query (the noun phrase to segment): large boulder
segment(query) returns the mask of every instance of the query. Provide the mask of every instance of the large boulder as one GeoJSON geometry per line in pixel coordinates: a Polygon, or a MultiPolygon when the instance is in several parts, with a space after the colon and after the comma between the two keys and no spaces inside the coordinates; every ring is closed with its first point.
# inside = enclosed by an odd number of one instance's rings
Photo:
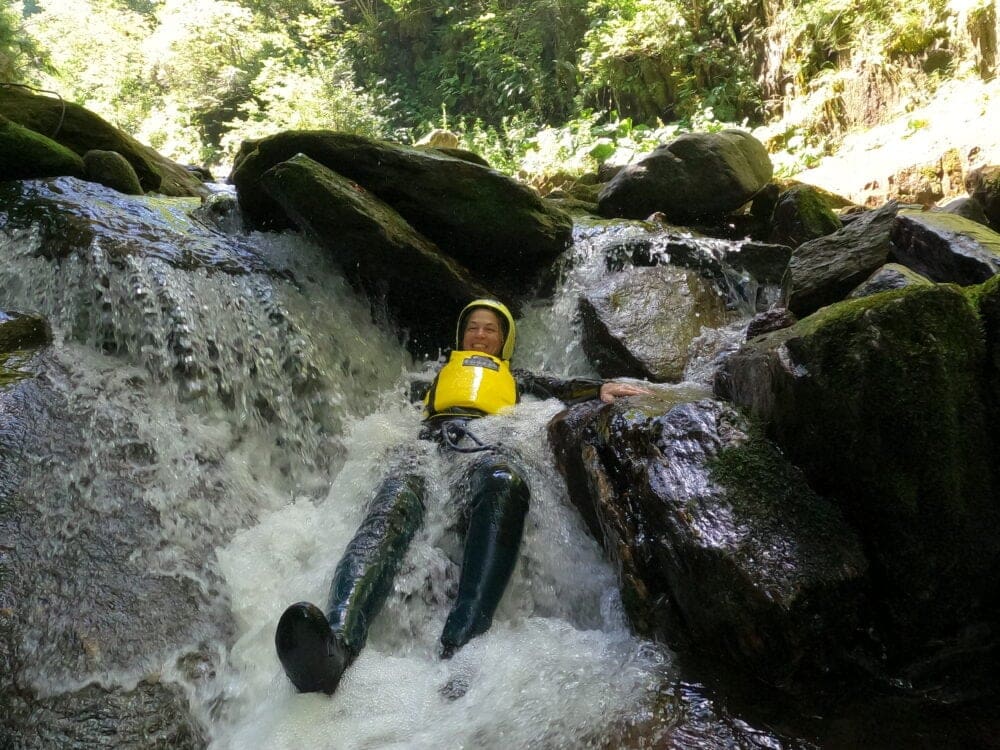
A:
{"type": "Polygon", "coordinates": [[[395,211],[445,253],[469,269],[481,281],[503,295],[521,296],[531,289],[537,277],[570,243],[572,219],[527,187],[495,171],[433,151],[409,148],[360,136],[326,131],[290,131],[245,144],[236,161],[230,180],[236,185],[243,214],[250,224],[259,228],[287,228],[290,218],[259,182],[262,173],[300,152],[364,188],[395,211]]]}
{"type": "Polygon", "coordinates": [[[888,261],[891,249],[890,238],[898,208],[897,203],[891,202],[880,208],[864,214],[834,233],[803,243],[793,253],[782,281],[782,292],[785,306],[799,317],[806,316],[821,307],[843,299],[856,287],[888,261]]]}
{"type": "Polygon", "coordinates": [[[84,164],[80,156],[54,141],[15,123],[0,114],[0,180],[16,180],[60,176],[64,175],[82,177],[84,173],[84,164]]]}
{"type": "Polygon", "coordinates": [[[913,211],[900,211],[892,230],[893,256],[901,263],[934,281],[955,283],[965,286],[981,283],[1000,272],[1000,234],[970,219],[952,213],[913,211]]]}
{"type": "Polygon", "coordinates": [[[442,253],[426,238],[413,229],[398,213],[360,186],[301,154],[272,168],[261,176],[260,184],[295,222],[318,243],[329,250],[337,264],[351,281],[365,291],[373,301],[384,300],[400,327],[408,332],[408,344],[415,352],[429,354],[451,339],[453,322],[469,299],[494,296],[472,280],[468,271],[442,253]]]}
{"type": "MultiPolygon", "coordinates": [[[[208,192],[197,177],[184,167],[167,159],[83,107],[64,100],[32,93],[25,88],[13,86],[0,86],[0,114],[14,122],[59,143],[81,157],[93,149],[114,151],[122,155],[131,165],[137,174],[143,189],[171,196],[199,196],[208,192]]],[[[67,172],[71,177],[80,175],[67,172]]]]}
{"type": "Polygon", "coordinates": [[[984,345],[978,312],[958,287],[923,285],[832,305],[790,327],[756,338],[726,360],[716,379],[716,393],[750,410],[819,493],[835,501],[861,536],[871,562],[884,637],[890,654],[905,659],[926,648],[940,648],[945,639],[975,622],[996,600],[996,577],[1000,548],[1000,512],[994,468],[998,435],[988,421],[988,402],[983,395],[984,345]]]}
{"type": "Polygon", "coordinates": [[[564,412],[549,425],[558,467],[568,482],[570,497],[619,568],[623,602],[634,626],[642,633],[659,635],[674,645],[720,656],[768,681],[784,681],[800,667],[828,668],[838,660],[833,643],[845,649],[857,627],[867,565],[858,540],[836,509],[809,489],[802,477],[766,439],[751,437],[748,423],[731,407],[709,400],[672,405],[652,396],[609,405],[585,404],[564,412]]]}
{"type": "Polygon", "coordinates": [[[689,346],[704,328],[724,325],[727,316],[725,302],[716,284],[696,272],[669,265],[662,266],[629,268],[608,277],[597,287],[585,293],[580,300],[583,348],[594,367],[602,376],[609,377],[625,375],[659,381],[680,381],[689,360],[689,346]]]}
{"type": "Polygon", "coordinates": [[[671,223],[684,224],[709,221],[723,217],[746,203],[770,181],[773,168],[765,147],[746,131],[732,129],[714,133],[695,133],[683,135],[669,143],[658,147],[639,161],[623,168],[599,193],[599,210],[602,216],[641,219],[661,211],[671,223]]]}

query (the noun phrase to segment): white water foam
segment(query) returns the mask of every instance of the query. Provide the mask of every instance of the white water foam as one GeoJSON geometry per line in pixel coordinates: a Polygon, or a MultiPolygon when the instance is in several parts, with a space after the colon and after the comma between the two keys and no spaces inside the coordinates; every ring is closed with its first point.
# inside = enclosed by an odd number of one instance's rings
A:
{"type": "Polygon", "coordinates": [[[213,748],[504,748],[601,746],[610,727],[627,719],[660,684],[667,654],[630,635],[621,610],[614,573],[568,500],[547,448],[545,425],[562,406],[553,401],[524,404],[511,415],[480,420],[476,435],[514,448],[523,457],[532,494],[520,559],[491,629],[446,661],[438,659],[438,639],[454,590],[458,549],[451,529],[458,509],[446,486],[460,470],[428,444],[418,448],[429,481],[425,524],[414,539],[387,605],[370,633],[367,647],[347,672],[334,696],[297,694],[283,674],[273,649],[274,625],[286,605],[305,598],[324,607],[332,572],[385,466],[384,456],[401,443],[411,443],[419,427],[419,414],[413,406],[384,409],[351,426],[347,436],[348,458],[325,499],[317,503],[302,498],[264,517],[257,526],[240,533],[218,555],[239,623],[240,637],[233,648],[228,679],[228,710],[213,731],[213,748]]]}

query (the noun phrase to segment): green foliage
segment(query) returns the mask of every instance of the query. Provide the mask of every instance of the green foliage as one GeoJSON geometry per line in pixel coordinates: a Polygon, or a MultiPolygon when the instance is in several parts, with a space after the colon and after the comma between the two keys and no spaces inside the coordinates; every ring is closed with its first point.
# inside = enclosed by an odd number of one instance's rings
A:
{"type": "Polygon", "coordinates": [[[67,98],[86,106],[176,160],[210,164],[229,159],[242,139],[294,128],[327,128],[377,135],[383,132],[378,99],[357,90],[350,62],[329,29],[337,17],[336,8],[320,0],[284,0],[280,2],[236,2],[228,0],[43,0],[25,22],[34,40],[50,54],[54,70],[44,83],[67,98]]]}
{"type": "MultiPolygon", "coordinates": [[[[228,161],[242,140],[294,128],[325,128],[408,140],[413,132],[440,124],[447,112],[467,147],[480,153],[501,170],[538,175],[588,171],[605,160],[626,161],[675,130],[713,130],[725,122],[759,123],[776,108],[775,87],[788,87],[794,92],[814,91],[818,80],[835,81],[835,72],[856,57],[914,67],[922,55],[948,44],[948,0],[773,0],[535,0],[456,0],[449,4],[424,0],[30,0],[0,9],[0,76],[49,88],[89,108],[174,159],[209,164],[228,161]]],[[[828,148],[804,121],[780,138],[800,166],[814,162],[828,148]]]]}
{"type": "Polygon", "coordinates": [[[142,43],[149,30],[148,22],[143,16],[108,2],[62,2],[47,0],[39,3],[39,11],[25,18],[25,29],[46,53],[51,65],[49,72],[42,79],[45,87],[57,91],[62,96],[97,112],[127,131],[134,132],[139,128],[149,105],[147,90],[143,80],[144,57],[142,43]]]}
{"type": "Polygon", "coordinates": [[[756,4],[746,0],[725,0],[718,2],[659,0],[633,0],[625,2],[594,0],[589,7],[593,22],[585,38],[580,68],[586,84],[583,89],[585,100],[629,114],[640,120],[680,120],[692,124],[706,110],[728,121],[759,116],[760,97],[746,43],[756,4]]]}
{"type": "Polygon", "coordinates": [[[0,82],[29,84],[38,82],[33,69],[45,65],[46,61],[40,59],[37,45],[33,39],[26,34],[23,21],[24,8],[22,3],[13,3],[6,6],[0,6],[0,82]]]}

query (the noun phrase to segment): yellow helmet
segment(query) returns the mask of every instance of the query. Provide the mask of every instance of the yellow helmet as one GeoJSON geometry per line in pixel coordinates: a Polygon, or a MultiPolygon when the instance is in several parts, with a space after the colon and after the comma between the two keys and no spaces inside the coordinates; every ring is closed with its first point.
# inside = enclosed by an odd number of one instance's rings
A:
{"type": "Polygon", "coordinates": [[[497,313],[501,322],[504,337],[501,355],[501,360],[509,360],[513,353],[515,342],[515,326],[514,319],[509,309],[501,302],[490,299],[476,299],[465,306],[459,316],[456,332],[456,338],[455,349],[461,349],[465,323],[468,316],[474,309],[485,308],[497,313]]]}

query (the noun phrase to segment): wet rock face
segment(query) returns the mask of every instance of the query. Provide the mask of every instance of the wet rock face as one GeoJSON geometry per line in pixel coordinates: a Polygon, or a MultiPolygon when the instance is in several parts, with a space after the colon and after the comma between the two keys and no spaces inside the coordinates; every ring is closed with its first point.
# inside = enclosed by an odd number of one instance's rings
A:
{"type": "Polygon", "coordinates": [[[688,347],[704,327],[719,327],[726,321],[726,304],[715,284],[695,272],[665,265],[645,268],[629,268],[611,276],[597,288],[585,294],[579,303],[583,328],[583,348],[591,362],[601,375],[607,377],[626,375],[660,381],[680,381],[689,358],[688,347]]]}
{"type": "MultiPolygon", "coordinates": [[[[725,362],[716,379],[716,393],[745,408],[759,420],[818,492],[836,502],[862,539],[872,565],[878,614],[890,653],[902,661],[914,657],[929,642],[946,643],[946,639],[984,617],[994,597],[994,579],[1000,548],[1000,517],[994,456],[999,435],[990,418],[997,394],[983,390],[983,373],[988,371],[981,321],[969,298],[954,286],[922,285],[832,305],[789,328],[754,339],[725,362]]],[[[991,295],[975,292],[985,307],[991,295]]]]}
{"type": "Polygon", "coordinates": [[[24,378],[0,390],[0,746],[30,749],[57,747],[204,747],[205,740],[180,687],[161,678],[161,671],[174,669],[194,684],[217,667],[217,655],[188,653],[181,659],[176,655],[191,644],[231,639],[231,616],[208,558],[202,561],[202,582],[154,568],[158,512],[144,501],[144,480],[156,456],[119,426],[102,425],[99,420],[87,421],[39,379],[24,378]],[[65,470],[92,442],[103,447],[93,454],[93,476],[72,476],[65,470]]]}
{"type": "MultiPolygon", "coordinates": [[[[160,205],[155,197],[131,197],[95,183],[62,176],[58,179],[0,183],[0,228],[5,232],[38,231],[42,239],[37,252],[43,257],[61,260],[96,243],[112,262],[121,262],[130,255],[156,257],[173,266],[185,269],[202,268],[236,274],[270,271],[248,245],[243,247],[238,239],[217,237],[199,227],[186,231],[191,222],[190,216],[175,203],[160,205]]],[[[192,201],[190,209],[198,204],[192,201]]]]}
{"type": "Polygon", "coordinates": [[[661,211],[671,223],[685,224],[721,218],[746,203],[771,180],[773,168],[764,146],[748,133],[738,130],[726,130],[718,133],[686,134],[656,149],[636,163],[623,168],[602,189],[599,196],[599,211],[602,216],[641,219],[661,211]]]}
{"type": "Polygon", "coordinates": [[[567,480],[571,498],[619,567],[626,606],[635,626],[643,633],[657,633],[678,645],[719,655],[767,680],[784,680],[801,667],[830,666],[837,658],[831,644],[839,640],[842,647],[854,637],[867,565],[856,537],[833,506],[814,494],[774,446],[749,434],[748,423],[732,408],[710,400],[667,407],[645,398],[641,403],[577,406],[557,417],[549,427],[559,467],[567,480]]]}

